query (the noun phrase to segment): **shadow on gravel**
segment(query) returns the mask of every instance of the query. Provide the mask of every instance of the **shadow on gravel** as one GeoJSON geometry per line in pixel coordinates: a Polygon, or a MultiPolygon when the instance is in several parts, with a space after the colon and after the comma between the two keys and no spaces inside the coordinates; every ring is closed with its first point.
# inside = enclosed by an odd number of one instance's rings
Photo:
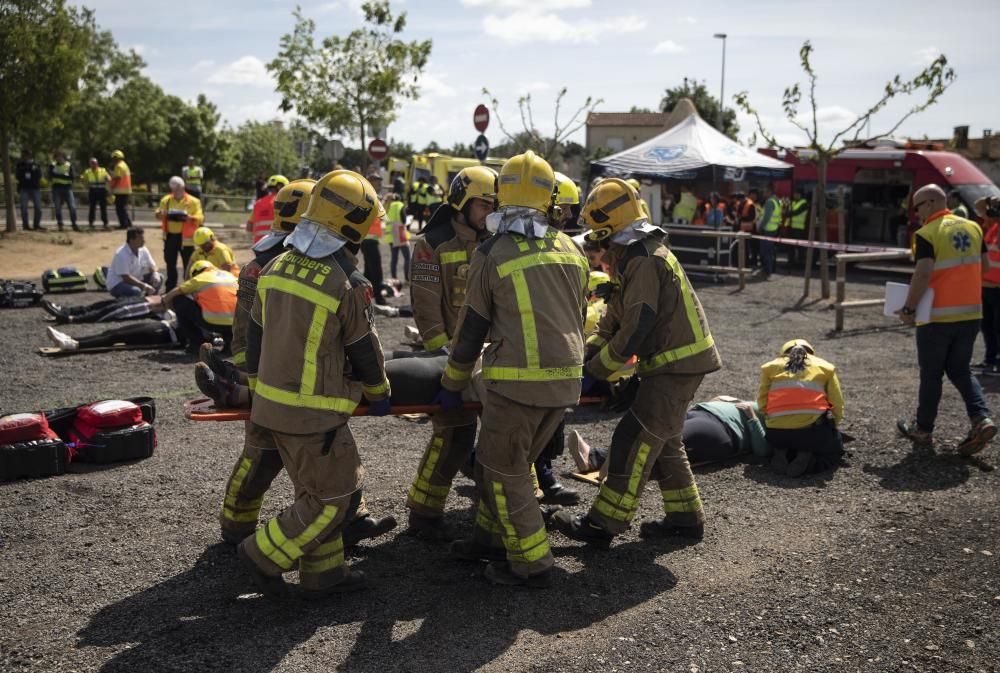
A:
{"type": "Polygon", "coordinates": [[[923,450],[913,449],[903,457],[901,461],[891,466],[883,467],[868,464],[863,467],[864,473],[879,476],[879,485],[889,491],[910,492],[938,491],[953,488],[967,481],[970,475],[969,460],[953,453],[937,454],[931,449],[923,450]]]}
{"type": "Polygon", "coordinates": [[[190,354],[182,350],[171,349],[173,350],[157,350],[147,351],[139,355],[140,359],[160,364],[191,364],[198,361],[198,355],[194,354],[190,354]]]}
{"type": "MultiPolygon", "coordinates": [[[[655,560],[670,548],[635,542],[614,547],[612,554],[576,547],[557,551],[577,556],[585,568],[575,573],[558,572],[552,587],[543,591],[492,587],[479,576],[482,566],[445,559],[443,551],[418,554],[414,540],[399,536],[366,551],[368,559],[353,564],[367,571],[374,584],[369,590],[316,603],[271,600],[247,594],[249,583],[239,570],[232,548],[220,544],[207,548],[191,569],[100,610],[79,633],[78,647],[101,647],[119,650],[99,669],[103,672],[201,670],[269,671],[313,638],[327,639],[326,627],[360,625],[351,652],[336,670],[356,672],[474,670],[505,654],[524,629],[547,635],[582,629],[647,601],[675,587],[677,578],[655,560]]],[[[313,662],[317,670],[332,670],[336,662],[313,662]]]]}
{"type": "Polygon", "coordinates": [[[817,473],[809,474],[802,477],[795,478],[777,474],[766,465],[750,463],[744,467],[744,477],[758,483],[788,489],[813,488],[823,488],[831,481],[838,470],[846,464],[817,473]]]}

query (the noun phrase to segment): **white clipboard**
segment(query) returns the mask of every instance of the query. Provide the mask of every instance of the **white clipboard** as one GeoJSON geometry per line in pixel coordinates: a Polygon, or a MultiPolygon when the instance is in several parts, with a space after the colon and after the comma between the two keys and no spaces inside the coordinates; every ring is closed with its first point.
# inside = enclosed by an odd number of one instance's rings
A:
{"type": "MultiPolygon", "coordinates": [[[[909,290],[909,284],[891,282],[887,282],[885,289],[884,315],[896,318],[896,313],[904,307],[909,290]]],[[[930,322],[934,293],[934,289],[928,288],[922,297],[916,308],[915,319],[916,323],[925,323],[930,322]]]]}

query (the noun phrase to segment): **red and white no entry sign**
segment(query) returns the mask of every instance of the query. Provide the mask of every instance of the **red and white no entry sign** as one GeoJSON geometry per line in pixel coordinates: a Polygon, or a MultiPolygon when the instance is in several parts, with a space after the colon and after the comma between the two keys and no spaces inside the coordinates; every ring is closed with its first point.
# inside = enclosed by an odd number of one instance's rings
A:
{"type": "Polygon", "coordinates": [[[374,138],[368,146],[368,152],[371,158],[376,161],[379,161],[385,158],[389,154],[389,149],[386,143],[382,140],[378,138],[374,138]]]}
{"type": "Polygon", "coordinates": [[[480,104],[475,108],[474,115],[474,126],[477,131],[481,133],[485,132],[489,123],[490,117],[488,108],[484,104],[480,104]]]}

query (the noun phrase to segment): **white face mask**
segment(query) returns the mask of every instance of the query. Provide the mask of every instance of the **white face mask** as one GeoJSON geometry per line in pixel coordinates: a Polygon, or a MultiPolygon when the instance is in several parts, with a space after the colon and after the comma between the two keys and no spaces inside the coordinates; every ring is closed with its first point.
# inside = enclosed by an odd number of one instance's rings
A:
{"type": "Polygon", "coordinates": [[[319,259],[331,255],[346,245],[346,241],[324,227],[303,217],[292,233],[285,238],[284,244],[313,259],[319,259]]]}
{"type": "Polygon", "coordinates": [[[532,238],[543,238],[548,230],[548,223],[544,214],[532,208],[516,206],[506,206],[486,217],[486,229],[492,233],[516,233],[532,238]]]}

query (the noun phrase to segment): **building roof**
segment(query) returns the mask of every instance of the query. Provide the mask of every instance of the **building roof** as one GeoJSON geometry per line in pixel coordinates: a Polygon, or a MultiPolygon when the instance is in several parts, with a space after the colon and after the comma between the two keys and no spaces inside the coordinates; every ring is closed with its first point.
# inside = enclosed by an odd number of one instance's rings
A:
{"type": "Polygon", "coordinates": [[[586,122],[587,126],[618,127],[646,126],[659,127],[665,126],[670,115],[666,113],[654,113],[606,112],[590,112],[586,122]]]}

